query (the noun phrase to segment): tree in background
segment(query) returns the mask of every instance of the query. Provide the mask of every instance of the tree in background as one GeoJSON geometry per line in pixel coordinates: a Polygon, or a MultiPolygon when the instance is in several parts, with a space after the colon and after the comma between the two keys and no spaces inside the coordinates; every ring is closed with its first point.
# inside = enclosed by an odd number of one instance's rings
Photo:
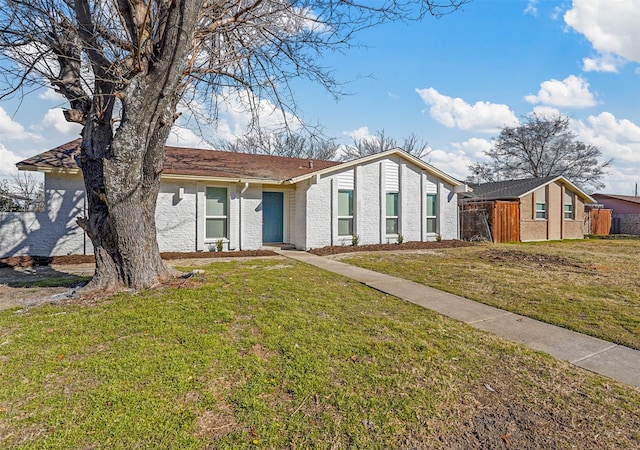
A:
{"type": "Polygon", "coordinates": [[[11,212],[20,211],[20,206],[15,199],[15,195],[11,191],[8,180],[0,180],[0,212],[11,212]]]}
{"type": "Polygon", "coordinates": [[[33,175],[29,173],[20,172],[11,177],[11,180],[0,180],[0,211],[11,212],[23,212],[27,211],[40,212],[44,210],[44,184],[33,175]]]}
{"type": "Polygon", "coordinates": [[[290,80],[302,77],[311,79],[338,96],[340,86],[318,56],[328,49],[346,49],[357,31],[386,21],[420,19],[426,15],[441,15],[454,11],[469,0],[151,0],[28,0],[0,0],[0,85],[5,85],[3,96],[33,91],[35,86],[50,86],[70,103],[64,118],[83,125],[80,161],[87,198],[87,216],[77,220],[93,244],[96,261],[95,275],[86,289],[111,291],[126,287],[140,289],[153,286],[173,276],[161,259],[156,237],[155,208],[163,167],[165,142],[177,117],[177,107],[199,110],[205,104],[214,118],[219,104],[232,97],[244,98],[244,107],[253,115],[257,129],[260,103],[266,98],[283,110],[296,110],[290,80]]]}
{"type": "Polygon", "coordinates": [[[401,148],[406,152],[416,157],[421,159],[427,156],[431,151],[426,141],[421,140],[413,133],[406,137],[401,144],[394,138],[385,134],[383,129],[371,137],[357,138],[353,138],[353,144],[345,147],[343,150],[343,159],[350,160],[371,155],[397,148],[401,148]]]}
{"type": "Polygon", "coordinates": [[[334,139],[326,138],[319,134],[315,134],[285,130],[270,133],[261,130],[257,130],[251,133],[237,137],[232,140],[219,140],[214,143],[214,147],[219,150],[243,153],[268,155],[288,157],[327,160],[336,159],[339,148],[334,139]]]}
{"type": "Polygon", "coordinates": [[[579,141],[576,134],[570,130],[570,117],[559,115],[549,117],[531,113],[524,123],[516,127],[505,127],[494,141],[491,149],[484,153],[492,160],[487,163],[474,163],[468,167],[471,174],[467,181],[477,183],[534,177],[563,176],[575,184],[583,188],[590,187],[595,190],[605,187],[601,181],[612,161],[598,162],[603,153],[599,148],[579,141]]]}

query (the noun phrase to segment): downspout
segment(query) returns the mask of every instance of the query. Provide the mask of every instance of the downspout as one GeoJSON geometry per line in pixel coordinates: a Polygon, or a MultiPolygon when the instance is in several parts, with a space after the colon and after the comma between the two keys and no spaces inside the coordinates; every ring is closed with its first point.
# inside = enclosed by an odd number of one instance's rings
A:
{"type": "Polygon", "coordinates": [[[238,243],[239,251],[243,250],[242,249],[242,242],[243,238],[242,227],[242,201],[243,195],[249,187],[249,183],[245,182],[242,189],[241,190],[239,196],[239,238],[238,243]]]}

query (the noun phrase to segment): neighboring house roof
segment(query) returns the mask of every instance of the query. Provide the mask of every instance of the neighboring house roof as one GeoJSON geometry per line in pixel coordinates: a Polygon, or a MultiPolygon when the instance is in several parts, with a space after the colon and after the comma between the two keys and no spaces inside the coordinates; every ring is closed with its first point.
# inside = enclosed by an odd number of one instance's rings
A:
{"type": "Polygon", "coordinates": [[[595,193],[597,194],[593,194],[593,197],[598,200],[602,198],[606,198],[624,201],[627,202],[640,205],[640,197],[636,196],[632,196],[612,194],[605,194],[595,193]]]}
{"type": "Polygon", "coordinates": [[[549,184],[557,181],[562,184],[572,192],[580,197],[587,202],[595,203],[594,199],[562,176],[549,176],[547,177],[533,178],[476,184],[471,184],[472,192],[471,197],[466,200],[471,201],[485,200],[489,201],[496,200],[517,200],[549,184]]]}
{"type": "MultiPolygon", "coordinates": [[[[302,180],[351,167],[360,164],[397,155],[411,162],[429,173],[458,188],[459,191],[466,191],[466,185],[423,161],[399,149],[395,149],[347,162],[273,156],[166,146],[163,176],[180,178],[189,177],[273,183],[296,183],[302,180]]],[[[17,163],[19,170],[30,170],[47,172],[56,171],[79,174],[80,170],[77,162],[80,151],[81,138],[17,163]]]]}

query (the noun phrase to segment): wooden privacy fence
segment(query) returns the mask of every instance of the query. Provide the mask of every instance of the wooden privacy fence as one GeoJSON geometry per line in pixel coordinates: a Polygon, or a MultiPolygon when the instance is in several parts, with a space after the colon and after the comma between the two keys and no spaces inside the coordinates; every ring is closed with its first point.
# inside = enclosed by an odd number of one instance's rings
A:
{"type": "Polygon", "coordinates": [[[497,243],[506,242],[520,242],[520,217],[519,202],[515,201],[496,201],[493,205],[492,210],[491,225],[493,241],[497,243]]]}
{"type": "Polygon", "coordinates": [[[593,235],[609,235],[611,228],[611,224],[612,210],[608,209],[591,209],[589,216],[590,225],[589,228],[590,228],[589,233],[593,235]]]}
{"type": "Polygon", "coordinates": [[[468,203],[463,206],[461,217],[461,239],[470,240],[486,239],[497,243],[504,242],[520,242],[520,207],[518,201],[478,201],[468,203]]]}

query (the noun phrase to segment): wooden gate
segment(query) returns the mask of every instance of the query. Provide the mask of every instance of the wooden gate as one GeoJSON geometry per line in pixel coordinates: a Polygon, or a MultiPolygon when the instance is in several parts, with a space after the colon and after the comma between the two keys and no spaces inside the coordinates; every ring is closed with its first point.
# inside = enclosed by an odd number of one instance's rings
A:
{"type": "Polygon", "coordinates": [[[497,243],[504,242],[520,242],[520,217],[519,202],[496,201],[493,206],[492,211],[492,218],[491,223],[493,242],[497,243]]]}
{"type": "Polygon", "coordinates": [[[590,212],[590,234],[595,235],[609,235],[611,228],[611,223],[612,209],[592,209],[590,212]]]}

